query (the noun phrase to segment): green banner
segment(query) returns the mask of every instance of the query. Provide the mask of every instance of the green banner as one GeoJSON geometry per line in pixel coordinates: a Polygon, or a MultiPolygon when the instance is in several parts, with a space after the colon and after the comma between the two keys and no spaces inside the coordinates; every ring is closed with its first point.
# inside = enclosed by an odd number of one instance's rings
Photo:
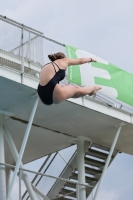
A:
{"type": "MultiPolygon", "coordinates": [[[[77,65],[73,65],[75,66],[69,66],[68,69],[68,81],[74,83],[78,85],[81,85],[81,78],[80,67],[77,65]]],[[[77,49],[73,47],[67,46],[66,47],[66,53],[68,58],[78,59],[76,58],[78,58],[76,54],[76,51],[77,49]]]]}
{"type": "Polygon", "coordinates": [[[70,66],[68,69],[68,80],[79,85],[89,85],[87,86],[94,85],[98,85],[102,86],[102,88],[101,93],[105,94],[124,102],[128,104],[133,106],[133,74],[130,73],[121,69],[114,65],[88,52],[69,46],[66,45],[66,47],[67,57],[71,58],[90,57],[91,57],[97,60],[96,64],[95,62],[94,62],[81,65],[77,66],[70,66]]]}

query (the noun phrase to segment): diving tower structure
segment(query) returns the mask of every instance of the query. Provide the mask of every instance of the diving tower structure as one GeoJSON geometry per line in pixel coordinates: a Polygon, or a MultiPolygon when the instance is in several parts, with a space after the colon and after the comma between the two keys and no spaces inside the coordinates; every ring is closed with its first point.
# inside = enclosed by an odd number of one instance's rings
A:
{"type": "MultiPolygon", "coordinates": [[[[84,200],[89,196],[96,185],[97,187],[93,200],[96,200],[101,184],[107,169],[119,152],[123,152],[127,154],[133,155],[133,108],[130,106],[99,93],[95,97],[87,96],[76,99],[69,99],[58,105],[46,106],[40,101],[37,95],[37,88],[39,81],[39,73],[42,67],[48,60],[47,55],[58,51],[65,52],[65,45],[45,37],[42,33],[24,25],[14,21],[4,16],[0,16],[0,35],[1,39],[0,46],[0,113],[0,200],[10,199],[12,190],[16,176],[19,175],[19,199],[29,199],[33,200],[38,199],[43,199],[47,200],[56,199],[71,199],[84,200]],[[49,166],[57,156],[62,154],[60,152],[66,148],[77,147],[72,153],[64,168],[63,168],[58,177],[48,175],[43,171],[34,172],[23,168],[25,164],[43,157],[47,157],[44,164],[49,166]],[[36,181],[38,176],[45,176],[56,179],[46,195],[36,187],[40,183],[36,181]],[[21,179],[23,180],[27,191],[21,195],[21,179]],[[28,179],[27,172],[36,173],[32,182],[28,179]],[[11,170],[14,172],[12,177],[9,176],[11,170]],[[10,35],[8,31],[10,28],[10,35]]],[[[63,85],[68,84],[67,73],[65,79],[60,83],[63,85]]]]}

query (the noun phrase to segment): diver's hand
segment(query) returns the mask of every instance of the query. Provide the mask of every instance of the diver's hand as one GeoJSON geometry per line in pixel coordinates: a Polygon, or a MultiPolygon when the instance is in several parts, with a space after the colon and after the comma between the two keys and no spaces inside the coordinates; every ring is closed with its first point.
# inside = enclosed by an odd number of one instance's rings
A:
{"type": "Polygon", "coordinates": [[[92,58],[90,58],[90,62],[98,62],[92,58]]]}

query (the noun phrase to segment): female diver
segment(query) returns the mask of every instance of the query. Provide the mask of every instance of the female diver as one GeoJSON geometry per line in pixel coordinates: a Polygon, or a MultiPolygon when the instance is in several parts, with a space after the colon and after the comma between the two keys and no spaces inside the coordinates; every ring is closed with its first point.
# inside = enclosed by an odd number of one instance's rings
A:
{"type": "Polygon", "coordinates": [[[88,94],[89,95],[96,94],[97,91],[101,89],[101,87],[99,86],[84,87],[69,85],[60,86],[59,83],[59,82],[65,78],[65,71],[69,65],[80,65],[89,62],[96,62],[94,59],[90,58],[84,58],[74,59],[66,58],[64,54],[60,52],[57,53],[53,54],[48,56],[51,61],[51,62],[45,65],[42,69],[40,73],[40,80],[37,91],[38,91],[38,94],[43,103],[47,105],[56,104],[60,103],[69,98],[78,98],[84,96],[88,94]]]}

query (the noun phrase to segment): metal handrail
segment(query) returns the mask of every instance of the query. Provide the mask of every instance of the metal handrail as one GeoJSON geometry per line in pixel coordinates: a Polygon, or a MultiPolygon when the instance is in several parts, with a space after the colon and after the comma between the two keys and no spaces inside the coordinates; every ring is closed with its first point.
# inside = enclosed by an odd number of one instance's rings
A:
{"type": "MultiPolygon", "coordinates": [[[[51,155],[52,154],[50,154],[47,159],[46,159],[41,167],[38,172],[42,172],[41,171],[49,159],[51,155]]],[[[56,152],[52,159],[46,168],[44,172],[44,174],[49,167],[52,162],[56,156],[57,154],[57,152],[56,152]]],[[[31,182],[33,184],[36,179],[38,176],[38,175],[37,173],[31,182]]],[[[42,176],[41,176],[35,185],[36,187],[42,178],[42,176]]],[[[22,197],[22,200],[24,198],[27,193],[27,190],[26,190],[22,197]]],[[[25,199],[27,200],[29,197],[29,196],[25,199]]]]}
{"type": "Polygon", "coordinates": [[[92,188],[94,187],[92,186],[91,185],[86,183],[84,184],[79,182],[71,181],[68,179],[66,179],[58,177],[45,174],[46,173],[36,172],[34,171],[21,168],[19,168],[20,170],[32,173],[44,176],[55,179],[65,181],[66,183],[66,181],[70,183],[72,183],[76,185],[78,184],[79,185],[92,188]]]}
{"type": "Polygon", "coordinates": [[[0,15],[0,19],[6,21],[11,24],[14,25],[15,25],[20,28],[24,28],[23,27],[28,30],[30,30],[39,34],[42,35],[43,33],[37,30],[32,28],[20,23],[5,16],[0,15]]]}
{"type": "Polygon", "coordinates": [[[63,46],[65,46],[65,44],[64,44],[52,39],[45,36],[44,37],[44,33],[36,30],[37,29],[34,29],[18,22],[9,18],[5,16],[0,15],[0,20],[3,20],[10,24],[14,25],[20,28],[24,28],[26,30],[39,36],[50,41],[60,45],[63,46]]]}
{"type": "MultiPolygon", "coordinates": [[[[51,178],[58,180],[59,180],[75,184],[77,189],[77,194],[78,196],[79,190],[79,185],[82,186],[86,187],[86,189],[89,188],[93,189],[92,188],[94,187],[87,183],[84,184],[77,181],[77,182],[69,180],[70,179],[66,179],[58,177],[45,174],[46,173],[36,172],[31,170],[20,168],[19,169],[20,176],[19,179],[19,197],[21,194],[21,175],[22,177],[21,172],[23,171],[32,173],[40,175],[51,178]]],[[[8,164],[0,163],[0,165],[2,165],[12,168],[16,169],[15,168],[15,166],[8,164]]],[[[76,192],[76,191],[72,191],[74,192],[71,192],[61,196],[61,197],[63,196],[67,196],[76,192]]],[[[78,197],[77,199],[79,200],[78,197]]],[[[59,196],[58,198],[60,198],[59,196]]],[[[21,200],[21,197],[20,198],[21,200]]]]}
{"type": "MultiPolygon", "coordinates": [[[[70,183],[72,183],[76,185],[78,184],[79,185],[92,188],[94,187],[87,183],[84,184],[79,182],[72,181],[68,179],[58,177],[50,175],[44,173],[38,172],[31,170],[25,169],[20,167],[19,170],[29,172],[35,174],[41,175],[44,176],[58,180],[61,180],[66,182],[66,181],[70,183]]],[[[6,166],[12,168],[16,168],[14,167],[16,166],[5,163],[0,163],[0,165],[6,166]]]]}

